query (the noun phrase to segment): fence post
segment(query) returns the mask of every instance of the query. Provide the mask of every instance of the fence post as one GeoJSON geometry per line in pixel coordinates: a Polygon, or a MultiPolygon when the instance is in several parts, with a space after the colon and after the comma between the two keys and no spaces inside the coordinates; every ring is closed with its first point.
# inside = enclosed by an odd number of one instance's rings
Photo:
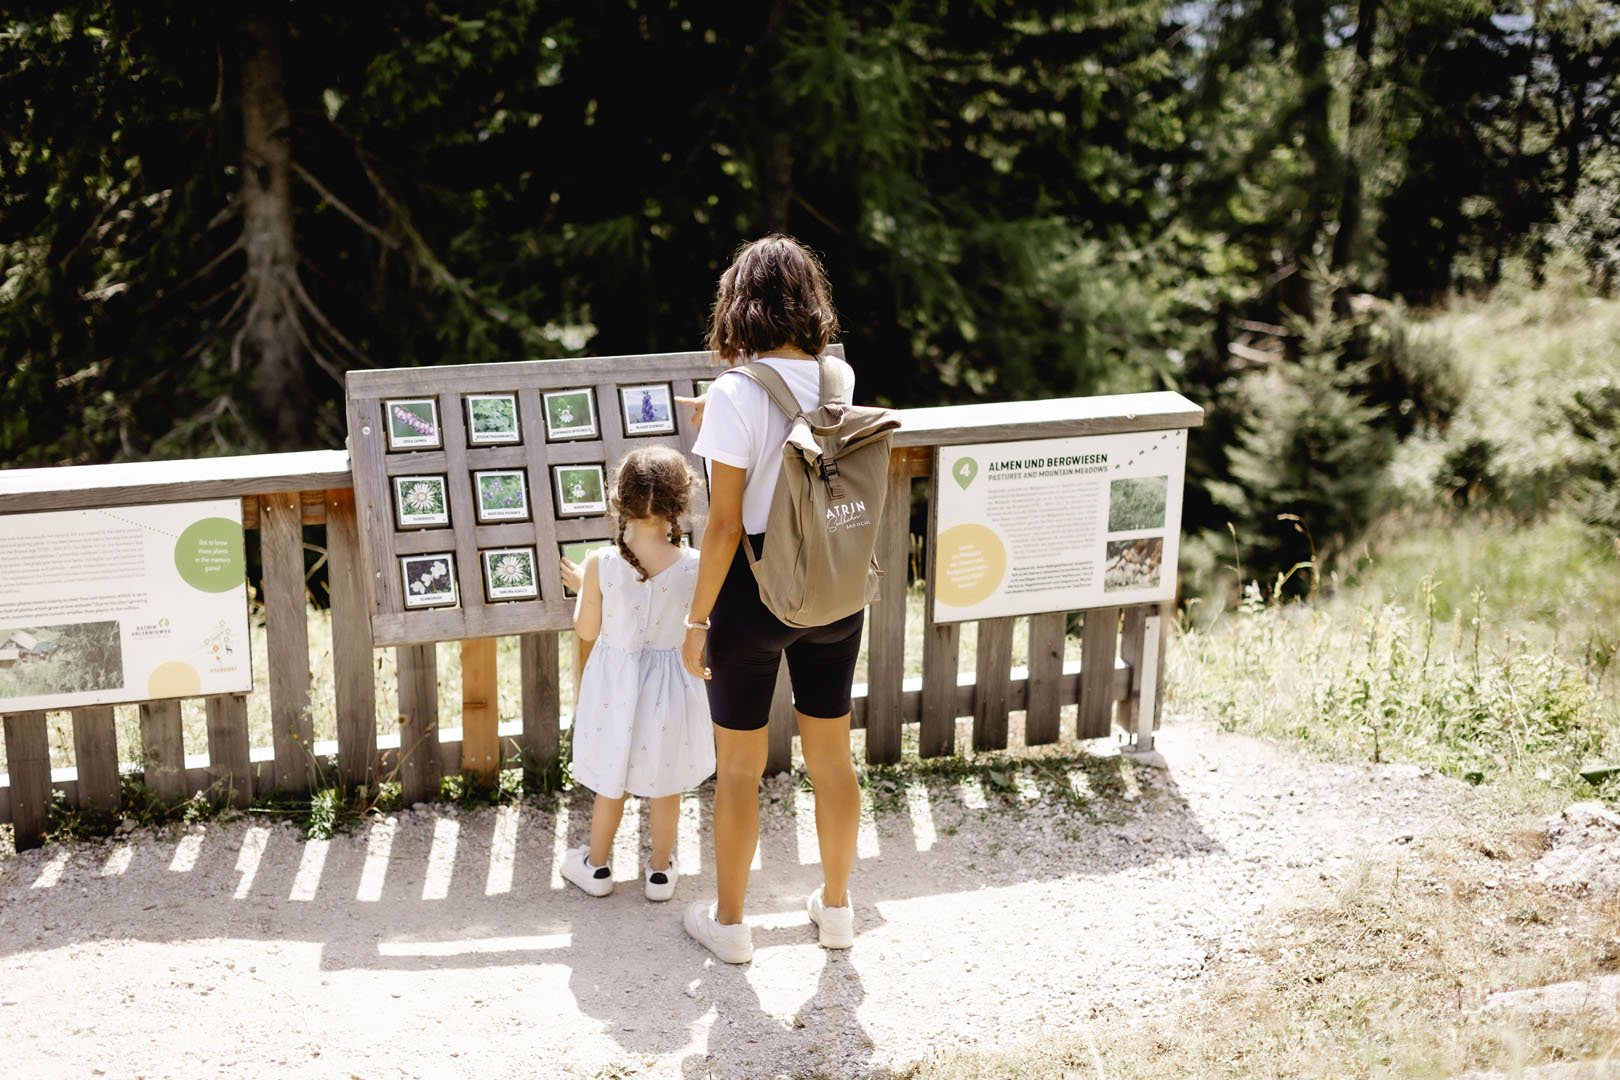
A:
{"type": "Polygon", "coordinates": [[[866,715],[866,758],[871,763],[896,763],[901,757],[901,723],[910,524],[910,454],[905,449],[895,449],[889,458],[884,511],[878,527],[876,558],[884,575],[879,598],[871,606],[868,627],[868,669],[866,715]]]}
{"type": "Polygon", "coordinates": [[[264,581],[271,721],[274,751],[274,777],[276,790],[286,794],[302,795],[308,793],[313,769],[313,724],[309,712],[311,679],[306,609],[301,496],[296,492],[284,492],[259,497],[259,529],[264,581]]]}
{"type": "Polygon", "coordinates": [[[48,818],[48,809],[52,796],[48,738],[44,711],[5,715],[3,723],[8,766],[15,848],[19,851],[36,848],[43,844],[48,818]]]}
{"type": "Polygon", "coordinates": [[[210,783],[223,793],[226,804],[239,809],[249,807],[253,797],[245,695],[227,694],[205,698],[210,783]]]}
{"type": "Polygon", "coordinates": [[[497,638],[463,640],[460,644],[462,667],[462,769],[489,781],[497,777],[501,764],[498,729],[497,638]]]}
{"type": "Polygon", "coordinates": [[[396,660],[399,725],[399,772],[403,802],[407,805],[435,800],[438,796],[441,773],[438,728],[438,685],[435,643],[396,647],[396,660]]]}
{"type": "Polygon", "coordinates": [[[373,785],[375,775],[376,743],[375,692],[372,642],[353,490],[335,489],[327,491],[327,531],[329,580],[331,600],[332,651],[337,719],[339,781],[346,788],[373,785]]]}
{"type": "Polygon", "coordinates": [[[560,636],[556,631],[523,634],[519,640],[523,759],[526,771],[554,777],[558,776],[560,748],[560,636]]]}

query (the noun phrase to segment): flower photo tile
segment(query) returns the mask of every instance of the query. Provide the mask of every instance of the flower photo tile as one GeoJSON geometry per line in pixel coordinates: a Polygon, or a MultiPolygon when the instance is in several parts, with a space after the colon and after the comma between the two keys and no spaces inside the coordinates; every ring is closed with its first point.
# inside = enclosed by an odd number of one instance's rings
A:
{"type": "Polygon", "coordinates": [[[606,513],[605,482],[603,465],[599,464],[556,466],[554,472],[557,501],[557,516],[564,517],[596,515],[606,513]]]}
{"type": "Polygon", "coordinates": [[[386,400],[382,402],[388,450],[439,448],[442,444],[437,401],[433,397],[386,400]]]}
{"type": "Polygon", "coordinates": [[[458,601],[453,553],[444,553],[404,557],[399,559],[404,587],[404,604],[407,609],[457,606],[458,601]]]}
{"type": "Polygon", "coordinates": [[[490,600],[533,599],[539,596],[535,549],[530,547],[485,550],[481,552],[486,593],[490,600]]]}
{"type": "Polygon", "coordinates": [[[446,478],[442,475],[424,475],[420,476],[397,476],[392,478],[395,496],[396,522],[398,528],[443,527],[450,525],[446,478]]]}
{"type": "Polygon", "coordinates": [[[593,394],[589,387],[546,392],[542,397],[548,440],[594,439],[600,437],[593,394]]]}
{"type": "Polygon", "coordinates": [[[525,471],[521,469],[476,471],[472,473],[477,520],[481,523],[503,521],[526,520],[530,515],[525,471]]]}
{"type": "Polygon", "coordinates": [[[672,396],[668,384],[652,384],[624,387],[619,390],[626,435],[671,434],[675,431],[672,396]]]}
{"type": "MultiPolygon", "coordinates": [[[[585,560],[591,552],[613,544],[611,540],[601,539],[570,542],[559,545],[561,555],[576,566],[583,567],[585,560]]],[[[577,593],[565,584],[564,589],[564,597],[574,597],[577,593]]]]}
{"type": "Polygon", "coordinates": [[[521,441],[516,394],[510,393],[468,394],[464,399],[467,412],[469,445],[493,445],[517,443],[521,441]]]}

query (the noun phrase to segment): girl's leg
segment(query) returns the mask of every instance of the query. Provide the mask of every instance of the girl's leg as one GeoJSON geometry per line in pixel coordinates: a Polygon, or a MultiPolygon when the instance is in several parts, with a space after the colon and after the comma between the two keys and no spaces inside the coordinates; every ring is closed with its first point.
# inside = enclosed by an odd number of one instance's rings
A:
{"type": "Polygon", "coordinates": [[[823,903],[830,908],[848,906],[848,883],[855,859],[860,811],[860,794],[850,746],[850,714],[831,719],[810,717],[796,713],[802,753],[814,787],[816,827],[824,878],[823,903]]]}
{"type": "Polygon", "coordinates": [[[742,923],[749,873],[759,835],[759,785],[767,759],[768,745],[768,726],[747,732],[716,726],[716,790],[713,814],[718,895],[715,921],[723,925],[742,923]]]}
{"type": "Polygon", "coordinates": [[[654,870],[667,870],[676,840],[681,796],[677,794],[647,800],[650,823],[651,847],[649,866],[654,870]]]}
{"type": "Polygon", "coordinates": [[[593,866],[608,866],[614,841],[622,816],[625,799],[623,795],[615,799],[596,794],[594,802],[591,822],[589,860],[593,866]]]}

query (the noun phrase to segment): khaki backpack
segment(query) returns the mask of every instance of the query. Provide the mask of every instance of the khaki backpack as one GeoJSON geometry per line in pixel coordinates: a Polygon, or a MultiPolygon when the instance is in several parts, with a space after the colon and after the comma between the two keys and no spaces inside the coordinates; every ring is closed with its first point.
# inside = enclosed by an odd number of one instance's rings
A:
{"type": "Polygon", "coordinates": [[[819,405],[806,413],[781,375],[767,364],[749,363],[731,369],[757,383],[790,422],[761,552],[756,556],[752,542],[743,540],[763,605],[784,623],[796,627],[823,626],[852,614],[877,598],[881,574],[875,556],[879,520],[884,508],[892,433],[901,423],[896,410],[850,404],[829,392],[827,362],[819,356],[819,405]]]}

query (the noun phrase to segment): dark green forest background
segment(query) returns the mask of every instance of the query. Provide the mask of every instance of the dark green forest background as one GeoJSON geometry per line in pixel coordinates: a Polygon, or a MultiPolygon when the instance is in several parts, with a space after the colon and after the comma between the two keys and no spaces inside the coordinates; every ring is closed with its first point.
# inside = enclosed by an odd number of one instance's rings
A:
{"type": "MultiPolygon", "coordinates": [[[[1459,364],[1415,336],[1411,315],[1457,294],[1488,295],[1508,273],[1576,272],[1595,293],[1610,292],[1620,260],[1619,15],[1595,0],[1496,5],[1472,0],[750,3],[502,1],[482,4],[6,3],[0,40],[0,466],[26,466],[341,446],[342,375],[349,369],[700,349],[714,279],[740,240],[783,229],[813,245],[828,265],[864,398],[902,406],[1172,388],[1209,410],[1190,452],[1186,528],[1210,537],[1241,533],[1251,566],[1279,568],[1352,534],[1374,507],[1380,467],[1397,441],[1448,422],[1459,364]]],[[[1615,432],[1620,401],[1588,395],[1597,432],[1615,432]]],[[[1467,454],[1454,463],[1458,498],[1471,491],[1467,454]]]]}

